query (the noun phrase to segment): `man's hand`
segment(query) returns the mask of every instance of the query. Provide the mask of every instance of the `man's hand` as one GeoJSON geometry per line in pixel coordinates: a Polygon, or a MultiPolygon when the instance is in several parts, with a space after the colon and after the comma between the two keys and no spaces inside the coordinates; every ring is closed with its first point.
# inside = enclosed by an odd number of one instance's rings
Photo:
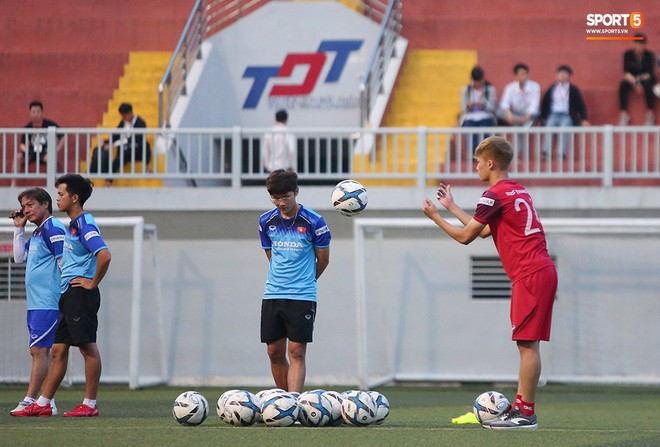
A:
{"type": "Polygon", "coordinates": [[[18,210],[11,213],[10,217],[11,219],[12,217],[14,226],[18,228],[24,228],[27,222],[27,218],[23,215],[22,211],[18,210]]]}
{"type": "Polygon", "coordinates": [[[433,218],[438,212],[437,208],[433,202],[428,198],[427,197],[424,201],[423,206],[423,211],[426,216],[433,220],[433,218]]]}
{"type": "Polygon", "coordinates": [[[437,191],[437,198],[439,202],[444,208],[448,209],[454,205],[454,200],[451,192],[451,188],[449,184],[440,183],[439,188],[437,191]]]}
{"type": "Polygon", "coordinates": [[[76,277],[71,280],[70,285],[73,287],[81,287],[85,289],[90,290],[94,289],[93,280],[89,278],[81,277],[76,277]]]}

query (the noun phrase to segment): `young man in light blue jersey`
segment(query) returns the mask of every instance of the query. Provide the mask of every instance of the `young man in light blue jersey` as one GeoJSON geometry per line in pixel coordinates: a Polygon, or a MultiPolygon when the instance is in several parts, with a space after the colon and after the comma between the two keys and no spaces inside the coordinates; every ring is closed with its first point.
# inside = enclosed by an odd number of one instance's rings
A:
{"type": "Polygon", "coordinates": [[[84,203],[91,195],[93,186],[91,181],[77,174],[67,174],[57,179],[56,184],[58,191],[57,204],[60,211],[66,212],[71,221],[65,235],[62,260],[61,293],[59,306],[60,314],[52,352],[52,360],[40,398],[15,416],[52,416],[49,404],[66,373],[70,346],[77,346],[83,356],[85,364],[86,393],[83,403],[70,412],[64,413],[63,417],[91,417],[100,416],[96,401],[101,372],[101,358],[96,342],[98,323],[97,315],[100,304],[99,284],[107,272],[111,258],[109,251],[92,216],[83,210],[84,203]]]}
{"type": "Polygon", "coordinates": [[[269,269],[262,303],[261,318],[261,342],[266,343],[272,373],[276,386],[293,393],[301,393],[306,375],[306,347],[312,340],[313,330],[316,313],[317,280],[329,264],[330,231],[321,215],[297,202],[296,198],[299,192],[296,173],[291,170],[278,169],[272,172],[265,182],[272,201],[277,206],[259,217],[259,231],[261,244],[269,261],[269,269]]]}
{"type": "MultiPolygon", "coordinates": [[[[50,360],[50,350],[53,344],[59,313],[61,259],[65,228],[61,222],[52,216],[52,198],[43,188],[31,188],[22,192],[18,197],[21,209],[12,213],[14,224],[13,250],[14,260],[17,264],[26,263],[25,280],[27,299],[27,323],[29,334],[29,348],[32,361],[30,379],[26,396],[10,414],[18,413],[35,401],[37,395],[46,377],[50,360]],[[38,227],[33,231],[30,239],[25,242],[25,227],[28,220],[38,227]]],[[[50,403],[52,415],[58,413],[53,399],[50,403]]]]}

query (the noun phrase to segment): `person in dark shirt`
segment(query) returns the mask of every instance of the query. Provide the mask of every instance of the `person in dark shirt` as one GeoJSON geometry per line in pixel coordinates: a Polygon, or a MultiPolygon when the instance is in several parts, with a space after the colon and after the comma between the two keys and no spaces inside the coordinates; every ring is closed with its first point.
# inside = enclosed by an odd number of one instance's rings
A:
{"type": "Polygon", "coordinates": [[[655,83],[655,57],[653,53],[646,49],[647,39],[646,35],[639,33],[634,36],[640,40],[633,41],[634,48],[624,53],[624,76],[619,88],[620,116],[620,125],[626,125],[630,122],[631,116],[628,110],[628,105],[630,93],[634,90],[643,92],[645,97],[647,109],[645,124],[650,125],[655,124],[655,116],[654,112],[655,102],[655,96],[653,90],[655,83]]]}
{"type": "MultiPolygon", "coordinates": [[[[38,159],[40,163],[45,165],[48,159],[47,142],[47,128],[60,126],[54,121],[43,117],[43,104],[39,101],[32,101],[29,105],[30,121],[23,127],[30,130],[39,129],[43,129],[43,132],[27,132],[22,135],[19,145],[19,150],[16,155],[15,166],[15,172],[27,172],[28,165],[35,163],[38,159]]],[[[64,139],[62,135],[58,133],[57,153],[61,150],[64,144],[64,139]]],[[[12,186],[15,186],[15,178],[12,182],[12,186]]]]}
{"type": "MultiPolygon", "coordinates": [[[[135,161],[143,161],[148,165],[151,159],[151,147],[144,134],[124,133],[126,134],[114,134],[112,137],[113,146],[118,149],[112,164],[112,173],[123,171],[123,165],[135,161]]],[[[118,110],[122,118],[117,127],[120,129],[143,129],[147,127],[146,122],[139,116],[134,114],[132,104],[128,103],[122,103],[118,110]]],[[[113,180],[106,180],[106,186],[110,186],[113,180]]]]}
{"type": "MultiPolygon", "coordinates": [[[[589,125],[587,114],[587,107],[580,89],[570,81],[573,72],[570,66],[563,64],[558,67],[556,71],[557,77],[557,82],[550,86],[544,95],[541,104],[541,112],[540,117],[546,127],[558,127],[581,126],[589,125]]],[[[569,137],[569,133],[561,133],[560,144],[557,153],[558,158],[564,158],[567,152],[569,137]]],[[[552,134],[545,135],[544,152],[544,156],[546,159],[551,157],[552,134]]]]}

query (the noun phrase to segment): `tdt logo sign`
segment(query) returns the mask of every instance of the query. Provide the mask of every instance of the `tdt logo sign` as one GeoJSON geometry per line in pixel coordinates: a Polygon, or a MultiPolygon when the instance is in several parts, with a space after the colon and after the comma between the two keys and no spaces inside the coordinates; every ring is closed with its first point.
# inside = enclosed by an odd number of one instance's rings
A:
{"type": "Polygon", "coordinates": [[[337,82],[340,78],[344,69],[350,53],[359,50],[363,44],[363,40],[323,40],[315,53],[291,53],[287,54],[281,66],[247,66],[242,78],[253,78],[252,86],[243,105],[243,109],[253,109],[257,107],[270,78],[289,78],[298,65],[305,65],[309,67],[304,80],[299,85],[282,85],[274,84],[268,96],[301,96],[308,95],[314,90],[327,59],[329,53],[336,53],[329,71],[323,83],[330,83],[337,82]]]}

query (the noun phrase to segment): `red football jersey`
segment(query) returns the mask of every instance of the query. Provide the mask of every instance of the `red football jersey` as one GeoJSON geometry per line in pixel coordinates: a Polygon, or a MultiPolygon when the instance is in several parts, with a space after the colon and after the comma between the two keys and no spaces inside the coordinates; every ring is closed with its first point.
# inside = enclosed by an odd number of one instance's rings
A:
{"type": "Polygon", "coordinates": [[[548,253],[544,231],[533,204],[531,197],[523,186],[515,181],[508,179],[500,181],[484,192],[479,201],[473,218],[478,222],[489,225],[495,245],[501,258],[504,269],[513,283],[538,270],[550,265],[554,265],[548,253]]]}

